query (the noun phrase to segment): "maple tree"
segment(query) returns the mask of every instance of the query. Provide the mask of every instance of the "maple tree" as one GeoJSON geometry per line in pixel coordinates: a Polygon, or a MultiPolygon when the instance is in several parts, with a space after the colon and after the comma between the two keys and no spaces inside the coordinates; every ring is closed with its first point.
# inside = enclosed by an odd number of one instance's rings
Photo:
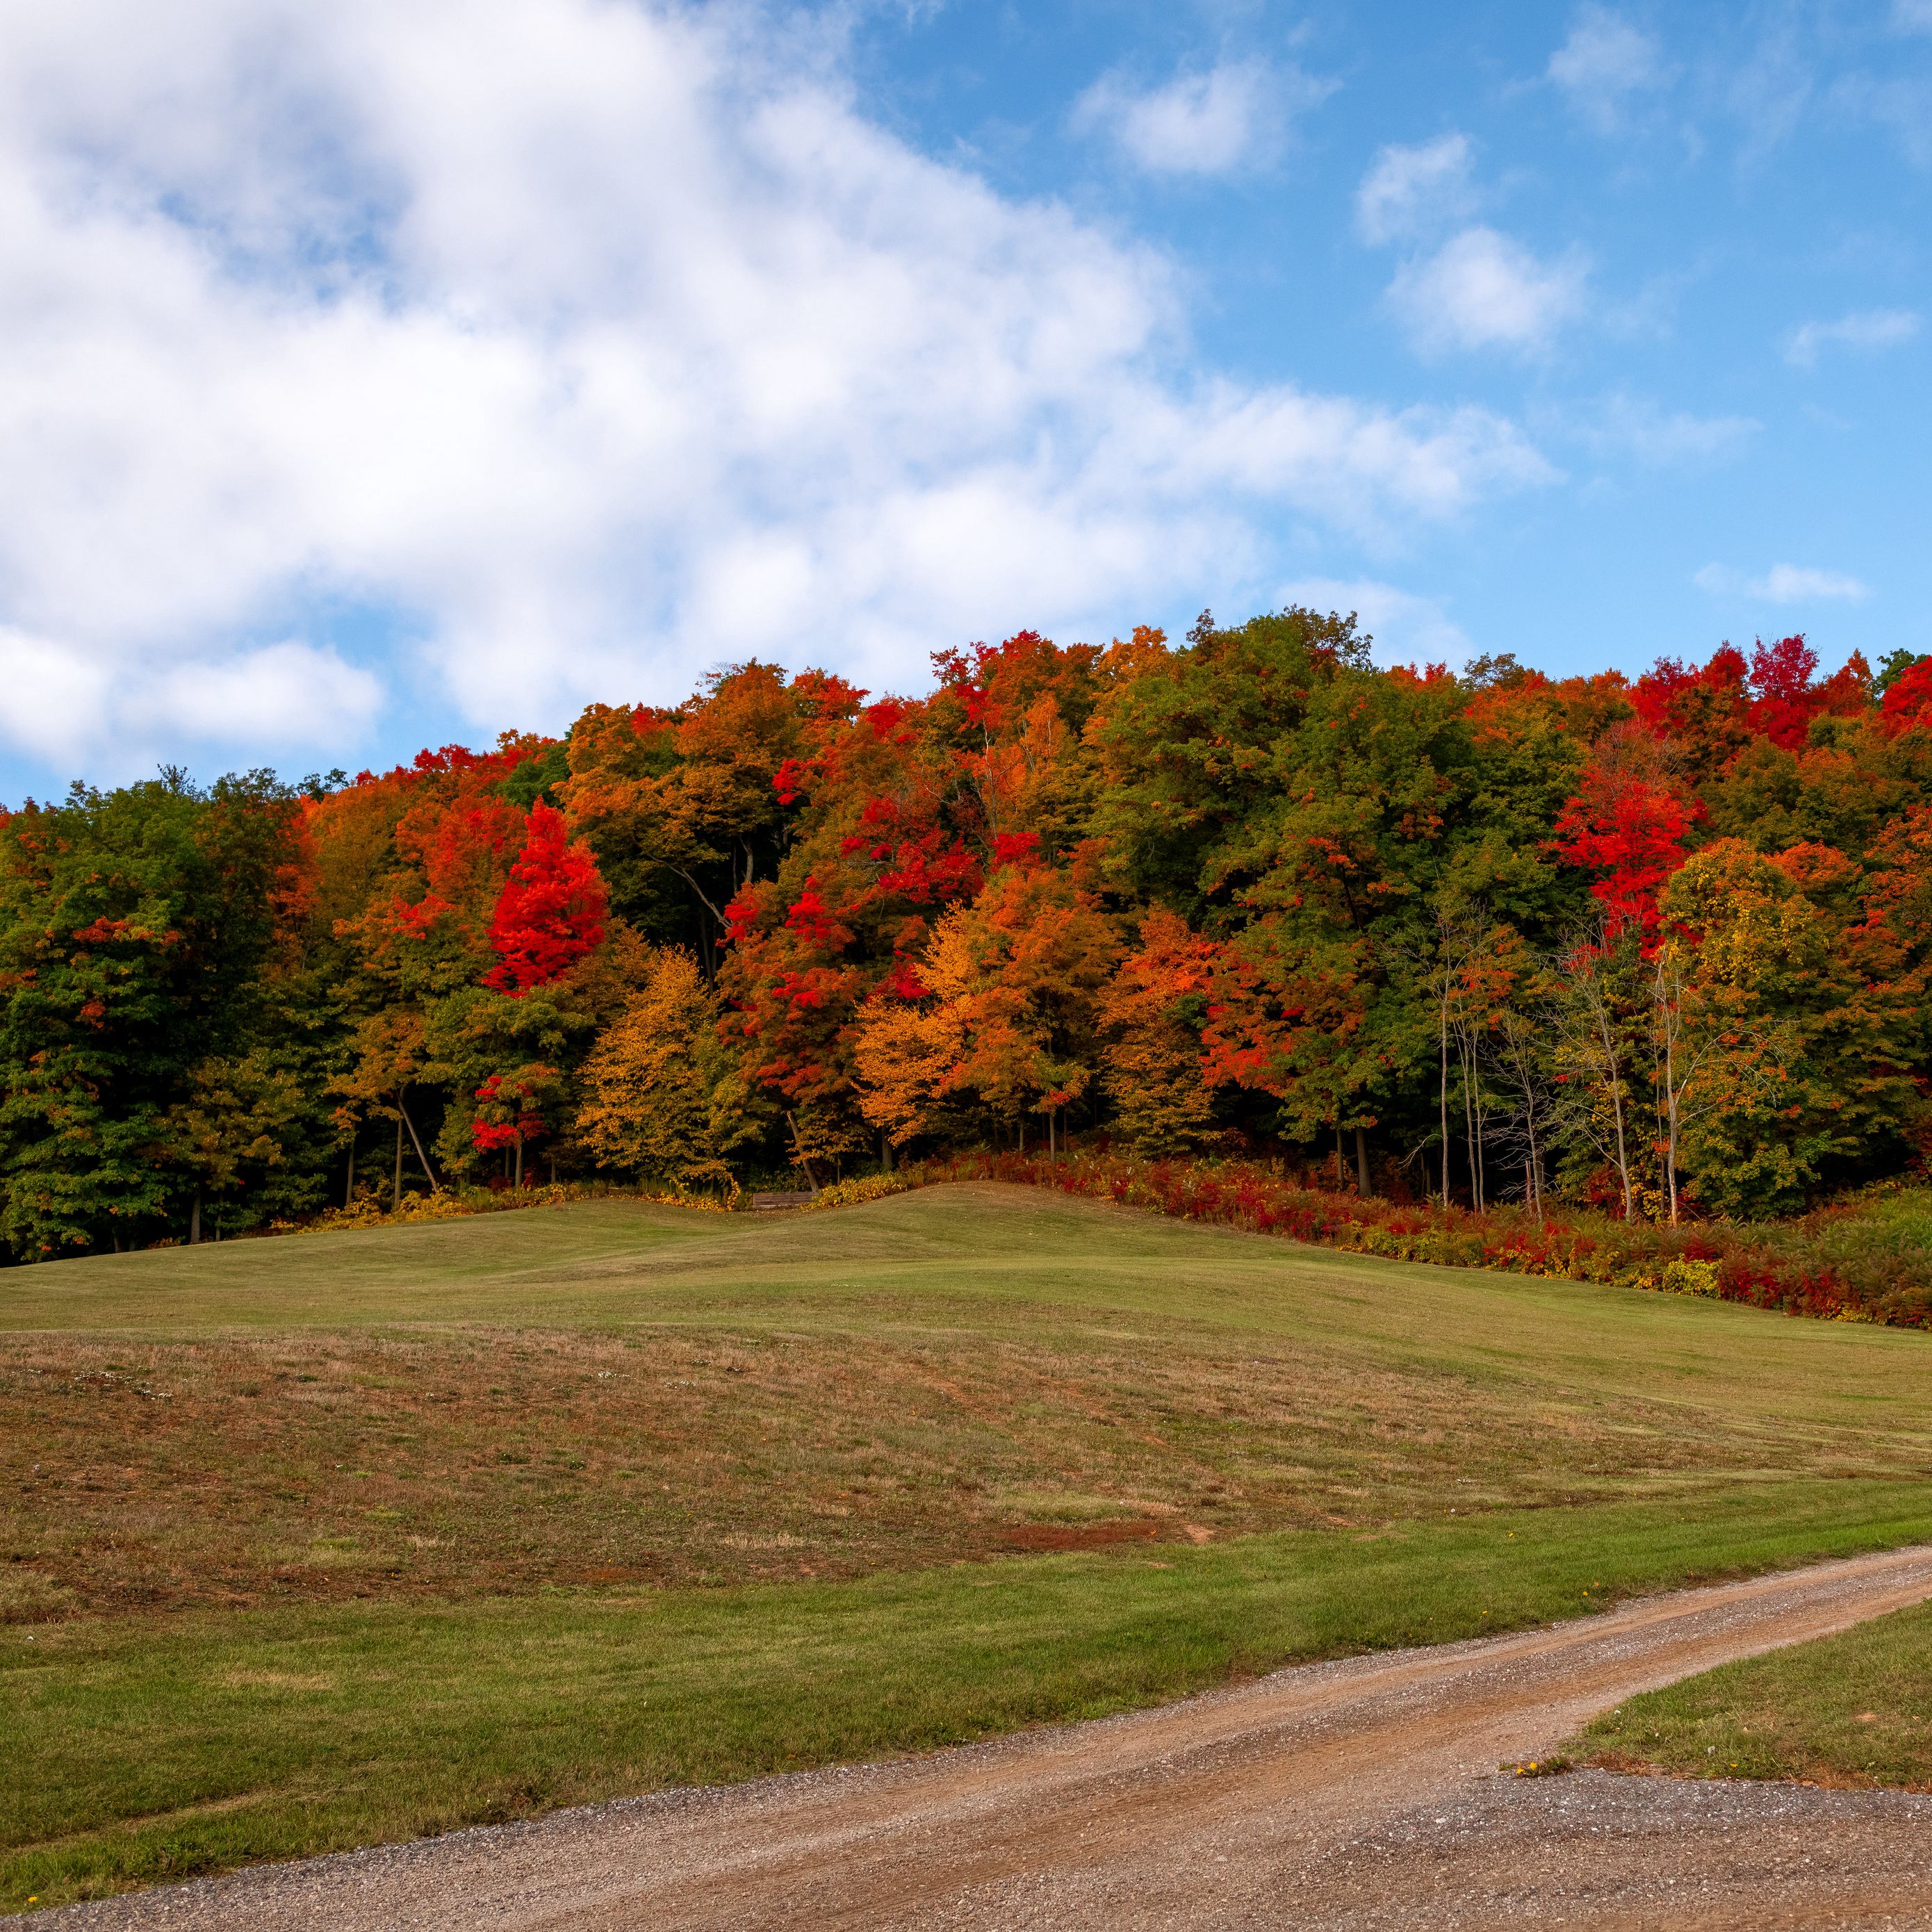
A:
{"type": "Polygon", "coordinates": [[[1186,1152],[1210,1144],[1214,1138],[1213,1092],[1203,1064],[1202,1036],[1220,961],[1217,945],[1192,932],[1176,914],[1155,907],[1141,922],[1136,946],[1097,994],[1095,1013],[1105,1039],[1102,1082],[1123,1135],[1138,1152],[1152,1154],[1186,1152]]]}
{"type": "Polygon", "coordinates": [[[1152,1156],[1214,1147],[1332,1167],[1336,1182],[1476,1205],[1562,1196],[1634,1217],[1778,1213],[1932,1153],[1932,662],[1904,650],[1825,673],[1806,638],[1782,637],[1646,671],[1552,678],[1500,656],[1467,665],[1378,668],[1354,619],[1294,608],[1170,639],[1150,628],[1096,646],[1030,632],[938,653],[922,695],[866,692],[827,672],[744,662],[709,675],[678,705],[592,704],[566,733],[428,750],[393,770],[281,784],[259,773],[197,790],[179,776],[0,814],[0,1227],[21,1258],[244,1228],[344,1201],[400,1204],[406,1190],[515,1178],[532,1149],[550,1168],[711,1188],[914,1153],[1104,1133],[1152,1156]]]}
{"type": "Polygon", "coordinates": [[[586,843],[571,841],[561,812],[539,800],[530,808],[524,842],[494,904],[488,937],[499,962],[484,977],[484,985],[514,996],[556,980],[596,946],[604,935],[608,898],[594,860],[586,843]]]}
{"type": "Polygon", "coordinates": [[[722,1003],[691,954],[677,948],[656,952],[622,1012],[601,1034],[584,1068],[586,1098],[578,1117],[583,1142],[599,1166],[692,1187],[730,1187],[734,1181],[728,1157],[767,1124],[721,1036],[722,1003]]]}

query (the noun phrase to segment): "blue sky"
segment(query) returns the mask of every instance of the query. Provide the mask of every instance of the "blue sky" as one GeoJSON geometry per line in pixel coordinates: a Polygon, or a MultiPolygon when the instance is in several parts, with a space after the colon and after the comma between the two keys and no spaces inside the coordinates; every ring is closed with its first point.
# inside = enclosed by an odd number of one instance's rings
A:
{"type": "Polygon", "coordinates": [[[382,765],[428,743],[564,725],[586,702],[675,699],[711,666],[754,654],[916,690],[932,650],[1031,626],[1068,640],[1305,601],[1360,609],[1386,662],[1504,651],[1562,673],[1804,630],[1826,661],[1932,645],[1926,544],[1932,0],[1755,7],[1108,4],[650,8],[627,0],[346,0],[324,10],[286,0],[75,1],[0,20],[0,800],[152,770],[382,765]]]}

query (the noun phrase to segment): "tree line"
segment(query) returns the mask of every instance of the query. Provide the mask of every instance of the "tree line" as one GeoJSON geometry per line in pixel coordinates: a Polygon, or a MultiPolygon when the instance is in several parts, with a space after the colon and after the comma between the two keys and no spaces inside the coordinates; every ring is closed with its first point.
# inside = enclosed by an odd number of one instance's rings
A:
{"type": "Polygon", "coordinates": [[[1769,1216],[1920,1160],[1932,1128],[1925,979],[1932,959],[1932,660],[1902,652],[1824,677],[1802,637],[1624,675],[1551,679],[1502,656],[1448,669],[1376,669],[1354,619],[1293,608],[1239,626],[1063,647],[1032,633],[937,656],[930,695],[875,698],[832,674],[745,663],[674,707],[591,706],[562,740],[509,733],[488,752],[447,746],[392,771],[284,783],[261,771],[197,788],[182,772],[0,814],[0,1234],[20,1259],[217,1235],[418,1187],[606,1174],[708,1189],[802,1167],[814,1177],[963,1146],[1048,1149],[1101,1131],[1142,1154],[1282,1152],[1364,1190],[1485,1205],[1588,1201],[1625,1217],[1769,1216]]]}

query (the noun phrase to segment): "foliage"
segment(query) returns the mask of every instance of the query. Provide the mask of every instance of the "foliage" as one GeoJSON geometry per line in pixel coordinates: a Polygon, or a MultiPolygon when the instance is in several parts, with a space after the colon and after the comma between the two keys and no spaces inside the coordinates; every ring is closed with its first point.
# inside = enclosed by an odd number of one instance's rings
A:
{"type": "Polygon", "coordinates": [[[872,695],[824,672],[732,664],[676,706],[592,705],[562,740],[507,733],[493,750],[427,749],[404,767],[288,790],[259,773],[197,791],[179,776],[0,816],[0,1234],[22,1259],[191,1236],[199,1199],[230,1232],[370,1192],[533,1178],[622,1172],[724,1189],[803,1166],[820,1182],[862,1167],[1110,1133],[1150,1160],[1218,1151],[1353,1168],[1360,1190],[1471,1209],[1603,1207],[1631,1222],[1789,1216],[1880,1178],[1922,1172],[1932,1128],[1932,673],[1909,651],[1825,675],[1802,636],[1620,674],[1551,680],[1510,659],[1380,670],[1353,617],[1294,608],[1222,627],[1205,614],[1180,645],[1145,627],[1103,646],[1016,635],[937,655],[925,696],[872,695]]]}
{"type": "Polygon", "coordinates": [[[599,1037],[584,1068],[586,1098],[577,1118],[582,1141],[598,1165],[691,1188],[735,1188],[727,1157],[748,1136],[743,1118],[747,1096],[718,1035],[720,1003],[688,952],[666,948],[654,953],[640,988],[599,1037]]]}
{"type": "Polygon", "coordinates": [[[1090,1150],[1054,1159],[1012,1154],[959,1156],[896,1176],[896,1186],[980,1178],[1048,1187],[1136,1208],[1389,1258],[1598,1282],[1652,1292],[1694,1294],[1797,1315],[1920,1328],[1932,1328],[1932,1251],[1916,1238],[1932,1217],[1932,1196],[1921,1190],[1898,1198],[1908,1208],[1840,1207],[1774,1229],[1718,1222],[1686,1229],[1582,1212],[1538,1216],[1510,1208],[1479,1213],[1454,1206],[1405,1204],[1324,1189],[1274,1165],[1247,1161],[1154,1162],[1090,1150]],[[1862,1214],[1904,1232],[1862,1239],[1854,1232],[1862,1214]]]}
{"type": "Polygon", "coordinates": [[[596,946],[603,936],[607,896],[587,845],[568,842],[562,814],[540,800],[530,808],[525,842],[497,899],[490,926],[489,941],[500,958],[483,982],[496,991],[518,995],[556,980],[596,946]]]}
{"type": "Polygon", "coordinates": [[[259,772],[198,792],[176,773],[106,794],[77,785],[61,806],[29,807],[0,821],[0,1226],[16,1252],[36,1258],[149,1238],[194,1192],[190,1173],[226,1186],[263,1132],[274,1138],[287,1114],[266,1097],[273,1076],[248,1054],[276,1030],[272,991],[279,941],[301,910],[304,860],[296,802],[259,772]]]}

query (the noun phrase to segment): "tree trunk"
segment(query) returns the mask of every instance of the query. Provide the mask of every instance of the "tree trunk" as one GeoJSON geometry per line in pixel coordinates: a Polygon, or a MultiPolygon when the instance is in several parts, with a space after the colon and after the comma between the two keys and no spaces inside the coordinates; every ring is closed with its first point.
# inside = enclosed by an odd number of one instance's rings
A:
{"type": "Polygon", "coordinates": [[[403,1121],[400,1112],[397,1120],[392,1192],[392,1213],[399,1212],[402,1196],[404,1138],[403,1121]]]}
{"type": "Polygon", "coordinates": [[[356,1147],[352,1138],[348,1148],[346,1177],[344,1202],[345,1210],[352,1208],[354,1202],[356,1147]]]}
{"type": "Polygon", "coordinates": [[[1357,1172],[1358,1192],[1364,1198],[1368,1198],[1371,1192],[1368,1152],[1365,1130],[1359,1124],[1354,1130],[1357,1172]]]}
{"type": "Polygon", "coordinates": [[[1446,986],[1439,1012],[1439,1082],[1438,1090],[1442,1160],[1442,1204],[1445,1210],[1450,1204],[1450,1138],[1447,1089],[1448,1024],[1448,1002],[1446,986]]]}
{"type": "Polygon", "coordinates": [[[514,1187],[520,1192],[524,1184],[524,1140],[520,1132],[515,1142],[515,1162],[514,1187]]]}
{"type": "Polygon", "coordinates": [[[440,1184],[428,1161],[422,1142],[404,1103],[402,1093],[399,1090],[396,1099],[399,1113],[407,1126],[410,1139],[433,1192],[440,1191],[440,1184]]]}
{"type": "Polygon", "coordinates": [[[1480,1143],[1474,1109],[1473,1054],[1462,1027],[1458,1028],[1459,1059],[1462,1070],[1466,1120],[1466,1139],[1468,1152],[1472,1208],[1479,1213],[1484,1208],[1480,1143]]]}
{"type": "Polygon", "coordinates": [[[202,1202],[202,1189],[198,1184],[195,1190],[191,1205],[189,1239],[190,1244],[199,1244],[201,1238],[200,1228],[202,1202]]]}
{"type": "Polygon", "coordinates": [[[821,1191],[808,1162],[802,1153],[802,1143],[792,1112],[788,1108],[784,1115],[793,1136],[795,1154],[802,1171],[805,1173],[812,1192],[815,1195],[821,1191]]]}
{"type": "Polygon", "coordinates": [[[880,1156],[883,1171],[889,1174],[892,1172],[892,1162],[891,1144],[886,1130],[880,1128],[880,1156]]]}

